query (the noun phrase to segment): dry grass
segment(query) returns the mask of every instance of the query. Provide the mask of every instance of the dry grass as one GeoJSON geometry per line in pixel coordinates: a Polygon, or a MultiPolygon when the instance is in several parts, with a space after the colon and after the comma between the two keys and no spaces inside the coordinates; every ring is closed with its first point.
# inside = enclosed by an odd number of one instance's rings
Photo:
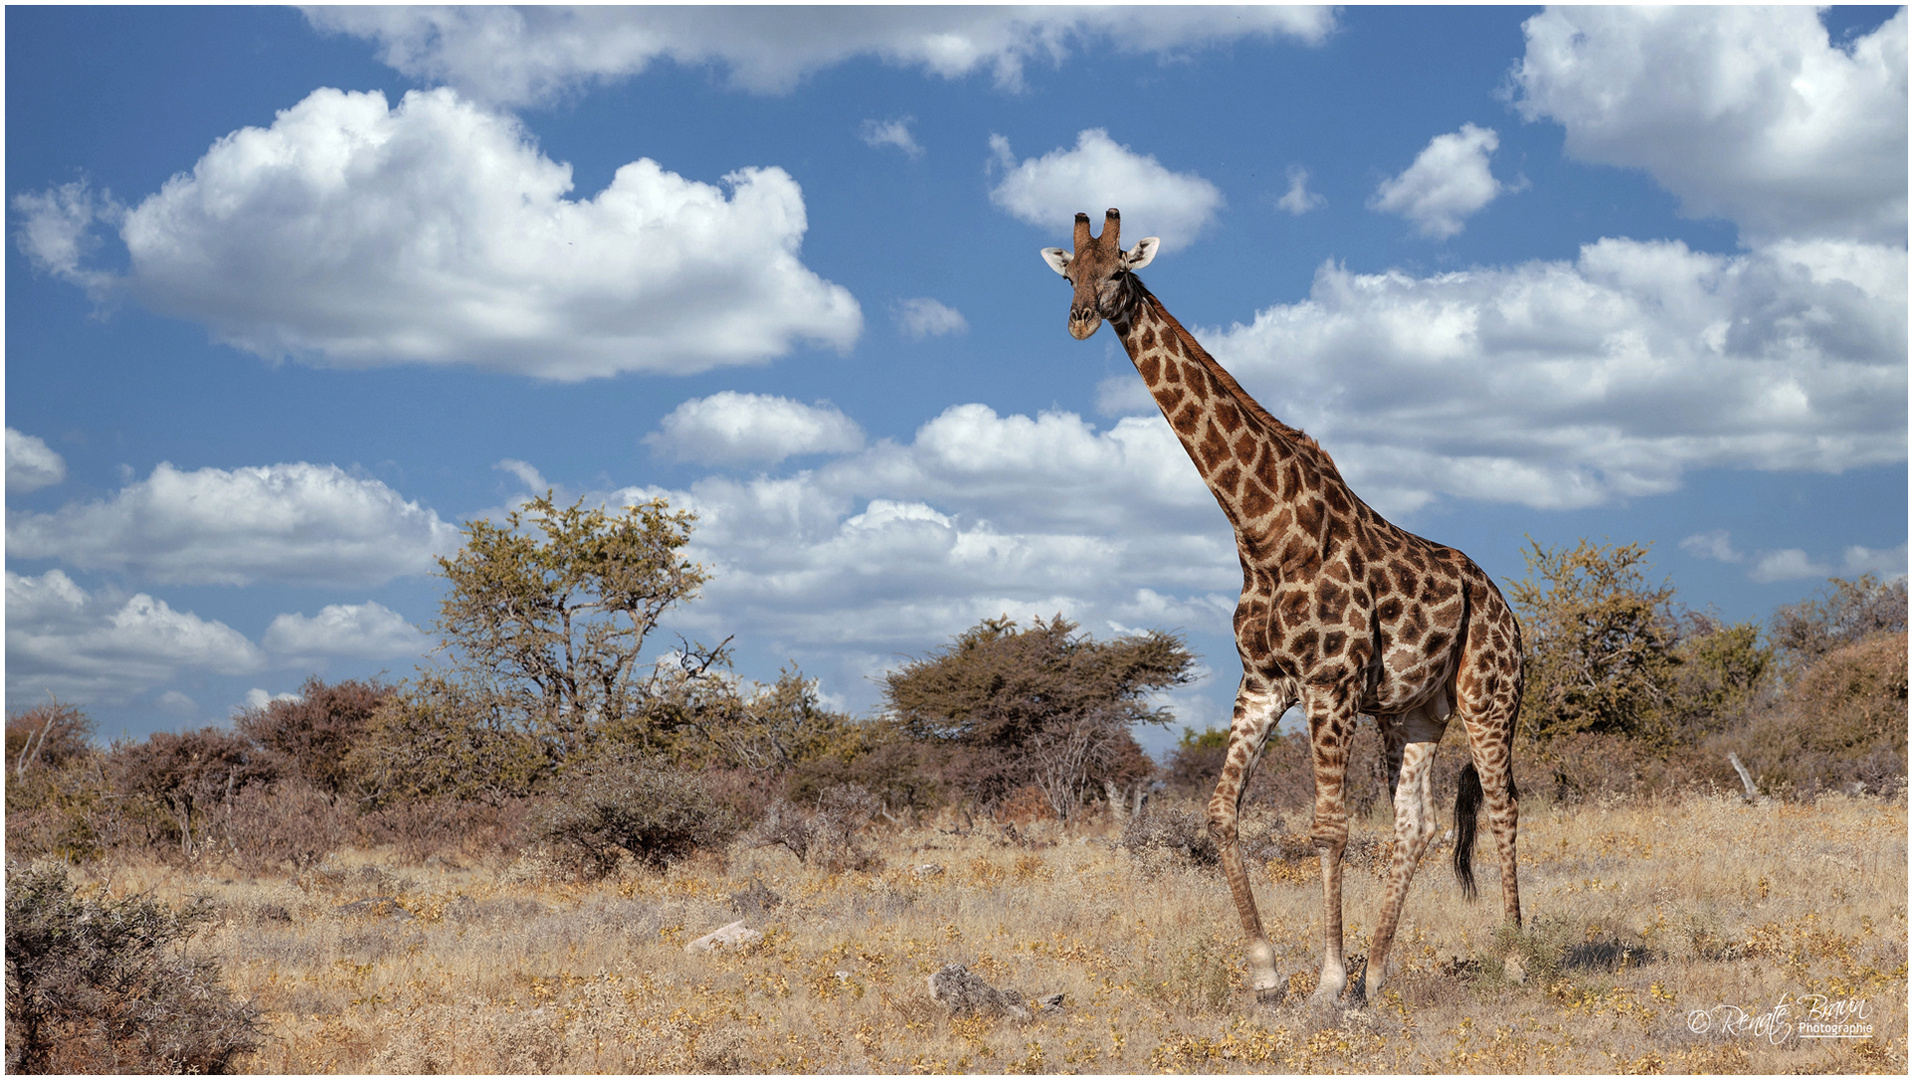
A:
{"type": "MultiPolygon", "coordinates": [[[[1437,848],[1423,864],[1397,950],[1400,969],[1381,1001],[1360,1012],[1310,1012],[1297,1003],[1258,1012],[1245,990],[1239,931],[1218,871],[1130,855],[1107,828],[1063,834],[1037,824],[1035,845],[923,829],[867,837],[882,862],[864,871],[831,872],[769,847],[683,863],[660,875],[632,869],[588,886],[567,881],[534,851],[509,863],[399,867],[395,851],[353,852],[292,878],[224,879],[124,863],[109,872],[114,893],[151,888],[163,900],[200,892],[223,906],[224,921],[196,942],[264,1012],[264,1044],[239,1066],[257,1072],[1742,1072],[1905,1072],[1907,1064],[1907,813],[1905,796],[1749,806],[1723,799],[1532,811],[1523,825],[1524,932],[1498,930],[1494,900],[1463,903],[1437,848]],[[1690,1013],[1736,1006],[1755,1020],[1785,1002],[1809,995],[1864,1002],[1872,1039],[1818,1041],[1689,1031],[1690,1013]],[[929,997],[925,979],[946,963],[960,963],[1000,988],[1065,996],[1064,1006],[1030,1021],[949,1018],[929,997]],[[740,916],[730,897],[751,890],[743,905],[766,936],[736,952],[686,954],[683,944],[740,916]],[[1519,956],[1527,977],[1514,981],[1508,956],[1519,956]]],[[[1310,989],[1318,963],[1319,889],[1311,859],[1274,859],[1257,877],[1266,922],[1293,991],[1310,989]]],[[[1349,951],[1364,951],[1381,894],[1372,856],[1347,873],[1349,951]]],[[[1356,823],[1369,852],[1384,839],[1379,818],[1356,823]]],[[[1496,897],[1492,857],[1485,858],[1481,895],[1496,897]]]]}

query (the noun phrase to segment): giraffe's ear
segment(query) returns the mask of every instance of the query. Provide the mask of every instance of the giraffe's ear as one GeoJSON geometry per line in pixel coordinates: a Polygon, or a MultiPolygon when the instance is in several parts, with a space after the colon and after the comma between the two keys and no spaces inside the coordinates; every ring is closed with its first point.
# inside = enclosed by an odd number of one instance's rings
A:
{"type": "Polygon", "coordinates": [[[1125,269],[1134,270],[1147,265],[1153,260],[1159,245],[1159,239],[1155,237],[1148,237],[1141,240],[1131,249],[1122,256],[1125,269]]]}
{"type": "Polygon", "coordinates": [[[1041,254],[1046,263],[1060,275],[1066,275],[1068,265],[1072,259],[1072,255],[1063,249],[1053,247],[1042,249],[1041,254]]]}

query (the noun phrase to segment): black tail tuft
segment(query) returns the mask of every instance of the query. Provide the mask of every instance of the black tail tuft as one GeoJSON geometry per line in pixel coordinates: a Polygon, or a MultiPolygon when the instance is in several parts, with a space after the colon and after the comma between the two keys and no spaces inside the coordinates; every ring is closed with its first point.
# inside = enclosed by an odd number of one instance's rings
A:
{"type": "Polygon", "coordinates": [[[1465,897],[1471,900],[1477,895],[1472,866],[1472,856],[1477,834],[1477,813],[1483,798],[1483,791],[1475,764],[1471,760],[1460,773],[1456,804],[1455,843],[1453,859],[1455,871],[1465,897]]]}

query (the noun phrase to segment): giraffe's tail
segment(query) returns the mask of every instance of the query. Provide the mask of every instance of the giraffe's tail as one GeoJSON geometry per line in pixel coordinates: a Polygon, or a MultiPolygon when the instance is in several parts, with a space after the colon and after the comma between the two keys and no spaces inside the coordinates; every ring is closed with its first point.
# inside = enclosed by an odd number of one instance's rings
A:
{"type": "Polygon", "coordinates": [[[1477,894],[1472,865],[1472,856],[1476,841],[1478,810],[1484,795],[1476,765],[1470,759],[1460,774],[1455,811],[1456,823],[1453,862],[1457,878],[1465,897],[1472,900],[1477,894]]]}

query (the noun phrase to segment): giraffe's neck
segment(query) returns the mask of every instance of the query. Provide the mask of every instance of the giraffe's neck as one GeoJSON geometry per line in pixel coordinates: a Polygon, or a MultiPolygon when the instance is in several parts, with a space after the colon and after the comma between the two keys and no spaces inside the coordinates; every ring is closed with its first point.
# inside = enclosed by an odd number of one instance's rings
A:
{"type": "Polygon", "coordinates": [[[1331,460],[1308,436],[1276,419],[1258,404],[1132,274],[1124,282],[1125,294],[1110,321],[1154,399],[1210,490],[1237,529],[1302,496],[1303,489],[1342,483],[1331,460]]]}

